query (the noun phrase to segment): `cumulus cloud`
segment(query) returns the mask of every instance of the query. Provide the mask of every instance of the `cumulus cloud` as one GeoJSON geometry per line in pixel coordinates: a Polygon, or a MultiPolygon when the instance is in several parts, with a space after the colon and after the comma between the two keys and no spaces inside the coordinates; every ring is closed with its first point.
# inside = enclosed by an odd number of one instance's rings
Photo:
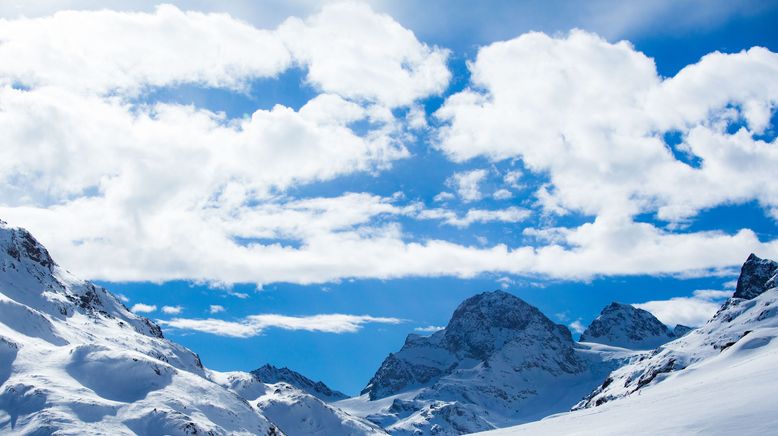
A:
{"type": "Polygon", "coordinates": [[[466,202],[470,202],[480,200],[483,195],[480,189],[480,185],[487,175],[487,171],[483,169],[478,169],[474,170],[456,173],[447,180],[447,185],[455,189],[462,200],[466,202]]]}
{"type": "Polygon", "coordinates": [[[163,313],[168,314],[176,315],[180,314],[183,310],[184,309],[180,306],[163,306],[161,309],[163,313]]]}
{"type": "Polygon", "coordinates": [[[549,175],[550,185],[537,192],[551,213],[572,209],[588,215],[632,216],[652,211],[662,219],[672,221],[693,217],[700,209],[757,199],[768,211],[778,207],[778,190],[772,182],[778,159],[778,147],[755,137],[766,128],[778,97],[778,55],[760,47],[733,54],[712,53],[668,79],[659,76],[653,61],[627,42],[610,43],[590,33],[577,30],[564,37],[553,37],[540,33],[529,33],[508,41],[497,42],[480,49],[470,68],[473,86],[449,97],[435,115],[447,125],[439,131],[438,147],[452,159],[460,162],[483,156],[495,161],[520,158],[527,169],[549,175]],[[662,140],[665,132],[679,132],[683,143],[673,146],[662,140]],[[675,157],[681,154],[701,160],[699,168],[675,157]],[[726,130],[731,124],[742,122],[743,127],[731,134],[726,130]]]}
{"type": "Polygon", "coordinates": [[[365,315],[328,314],[297,317],[274,314],[250,315],[239,321],[228,321],[210,318],[206,319],[191,319],[177,318],[166,321],[159,321],[161,325],[177,329],[198,331],[221,336],[238,337],[245,338],[259,335],[268,328],[277,328],[285,330],[296,330],[335,333],[352,333],[360,330],[366,323],[398,324],[404,321],[400,319],[388,317],[376,317],[365,315]]]}
{"type": "Polygon", "coordinates": [[[226,310],[223,306],[219,305],[210,305],[209,308],[209,313],[211,314],[215,314],[223,312],[226,310]]]}
{"type": "Polygon", "coordinates": [[[420,97],[442,92],[450,79],[450,73],[446,66],[448,51],[420,43],[411,30],[403,27],[388,15],[377,14],[364,4],[342,3],[326,6],[320,13],[305,19],[291,18],[281,25],[278,30],[283,40],[298,60],[308,66],[307,80],[322,90],[351,98],[376,101],[391,107],[409,104],[420,97]]]}
{"type": "Polygon", "coordinates": [[[702,325],[706,322],[717,312],[724,300],[732,296],[733,291],[711,290],[695,290],[692,297],[678,297],[667,300],[663,300],[651,301],[633,305],[636,307],[649,311],[661,321],[670,326],[681,324],[694,327],[702,325]]]}
{"type": "Polygon", "coordinates": [[[157,306],[155,305],[150,305],[141,303],[137,303],[131,307],[131,311],[137,313],[149,313],[153,312],[157,310],[157,306]]]}
{"type": "Polygon", "coordinates": [[[513,197],[513,195],[510,190],[504,189],[499,189],[492,194],[492,197],[497,200],[502,200],[509,199],[513,197]]]}
{"type": "Polygon", "coordinates": [[[291,56],[281,39],[271,31],[256,28],[223,14],[204,14],[196,12],[184,12],[173,6],[163,4],[152,13],[130,13],[105,10],[97,11],[62,11],[47,17],[0,21],[0,58],[15,60],[0,64],[0,84],[19,84],[31,87],[54,86],[99,93],[114,91],[136,94],[145,86],[164,86],[189,82],[215,87],[240,88],[249,77],[272,77],[291,65],[291,56]],[[190,56],[195,47],[198,55],[190,56]]]}
{"type": "Polygon", "coordinates": [[[573,333],[580,334],[584,332],[586,328],[582,323],[580,319],[578,319],[568,324],[568,326],[571,330],[573,333]]]}
{"type": "MultiPolygon", "coordinates": [[[[291,18],[275,29],[258,29],[227,16],[184,12],[164,6],[152,13],[68,12],[49,17],[0,21],[0,56],[15,60],[0,69],[0,216],[35,233],[62,264],[89,278],[118,281],[184,279],[226,285],[237,282],[319,283],[342,279],[450,275],[468,278],[486,271],[580,279],[609,274],[684,273],[731,267],[752,251],[765,255],[778,254],[778,242],[761,242],[752,231],[683,233],[632,220],[637,212],[652,211],[669,220],[681,219],[711,205],[755,199],[774,208],[775,185],[767,175],[775,166],[775,146],[752,136],[766,126],[775,96],[774,54],[760,48],[734,55],[713,54],[668,80],[658,77],[652,61],[626,43],[612,44],[580,31],[558,39],[535,33],[482,48],[472,66],[473,86],[448,98],[436,115],[445,125],[438,136],[438,147],[456,162],[483,156],[493,160],[521,159],[527,171],[547,174],[550,181],[534,194],[547,213],[577,211],[594,218],[579,227],[526,229],[539,245],[475,247],[407,233],[399,219],[436,219],[458,227],[487,222],[520,222],[530,213],[523,209],[450,211],[430,208],[401,198],[354,192],[328,198],[295,198],[290,188],[360,172],[374,174],[411,155],[404,141],[423,125],[418,99],[443,90],[449,80],[445,50],[426,45],[386,15],[374,14],[365,5],[333,5],[306,19],[291,18]],[[320,93],[297,109],[279,105],[236,119],[198,107],[166,103],[139,103],[151,88],[189,83],[235,91],[256,78],[273,76],[295,65],[304,68],[307,82],[320,93]],[[678,129],[684,138],[677,151],[702,158],[703,166],[697,169],[675,159],[658,133],[678,129]],[[735,117],[744,119],[744,129],[729,135],[722,126],[735,117]],[[411,118],[395,119],[396,107],[406,105],[411,118]],[[202,59],[179,59],[192,51],[203,52],[202,59]]],[[[448,186],[466,202],[482,200],[486,169],[453,174],[448,186]]],[[[517,188],[522,173],[515,171],[503,176],[507,187],[517,188]]]]}

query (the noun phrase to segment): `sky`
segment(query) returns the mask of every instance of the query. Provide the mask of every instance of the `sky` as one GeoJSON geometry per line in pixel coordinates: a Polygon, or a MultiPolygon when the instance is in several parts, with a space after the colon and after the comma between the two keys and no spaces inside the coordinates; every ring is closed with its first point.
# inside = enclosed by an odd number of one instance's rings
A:
{"type": "Polygon", "coordinates": [[[267,363],[291,368],[349,394],[357,394],[389,353],[399,349],[408,333],[427,334],[442,327],[463,298],[500,288],[523,298],[576,335],[612,300],[647,308],[666,324],[701,325],[733,291],[740,265],[751,254],[778,259],[778,149],[776,142],[778,91],[778,1],[535,2],[395,1],[351,2],[275,1],[175,2],[62,0],[1,3],[0,13],[0,218],[31,230],[63,267],[122,296],[128,308],[160,322],[166,335],[199,353],[205,365],[216,370],[250,370],[267,363]]]}

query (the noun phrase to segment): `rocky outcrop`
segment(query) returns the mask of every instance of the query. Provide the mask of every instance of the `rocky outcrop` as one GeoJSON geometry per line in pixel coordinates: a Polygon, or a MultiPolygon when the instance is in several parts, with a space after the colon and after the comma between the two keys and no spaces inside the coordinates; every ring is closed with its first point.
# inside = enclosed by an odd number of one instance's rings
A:
{"type": "Polygon", "coordinates": [[[776,287],[778,279],[778,262],[767,259],[762,259],[752,253],[743,265],[741,271],[733,298],[752,299],[769,289],[776,287]]]}

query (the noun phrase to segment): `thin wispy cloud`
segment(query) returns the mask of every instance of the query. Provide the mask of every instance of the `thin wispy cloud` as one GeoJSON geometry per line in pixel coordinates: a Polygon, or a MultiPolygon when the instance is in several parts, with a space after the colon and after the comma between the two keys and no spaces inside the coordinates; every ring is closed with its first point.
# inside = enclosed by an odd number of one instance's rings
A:
{"type": "Polygon", "coordinates": [[[177,318],[169,320],[159,320],[160,324],[170,328],[203,332],[220,336],[239,337],[245,338],[260,335],[263,331],[273,328],[289,330],[335,333],[353,333],[359,331],[366,324],[374,323],[383,324],[398,324],[405,321],[397,318],[387,317],[375,317],[367,315],[327,314],[297,317],[274,314],[250,315],[238,321],[228,321],[217,319],[195,319],[177,318]]]}
{"type": "Polygon", "coordinates": [[[423,333],[433,333],[437,331],[441,330],[445,328],[445,326],[438,326],[431,325],[427,326],[423,326],[414,328],[414,332],[415,331],[423,333]]]}

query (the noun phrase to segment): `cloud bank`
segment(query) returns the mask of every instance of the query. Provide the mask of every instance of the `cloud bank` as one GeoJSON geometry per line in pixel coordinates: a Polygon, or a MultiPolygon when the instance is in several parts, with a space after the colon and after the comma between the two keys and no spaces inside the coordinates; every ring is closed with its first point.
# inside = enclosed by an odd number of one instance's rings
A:
{"type": "Polygon", "coordinates": [[[483,46],[469,65],[472,81],[462,90],[447,96],[449,51],[423,42],[389,16],[358,4],[335,4],[305,18],[290,18],[271,30],[258,28],[225,14],[206,14],[165,6],[143,13],[100,11],[62,12],[41,18],[0,20],[0,58],[15,60],[0,67],[0,217],[34,231],[62,264],[88,278],[115,281],[162,281],[180,279],[217,283],[319,283],[346,279],[444,275],[471,277],[486,272],[582,279],[600,275],[704,273],[738,266],[750,252],[778,257],[778,241],[762,240],[751,230],[685,232],[683,225],[703,210],[753,201],[778,220],[778,188],[773,182],[778,150],[768,134],[778,98],[778,55],[760,47],[733,54],[712,53],[670,78],[659,77],[654,62],[627,42],[612,43],[582,30],[559,36],[533,33],[483,46]],[[430,207],[419,199],[363,192],[295,197],[295,189],[353,174],[387,174],[398,161],[414,159],[412,146],[426,146],[420,129],[433,137],[432,153],[442,153],[455,169],[438,196],[445,208],[430,207]],[[196,106],[143,100],[156,89],[190,85],[240,94],[252,80],[272,78],[298,67],[316,95],[298,108],[277,105],[237,118],[196,106]],[[521,243],[470,246],[441,236],[416,235],[410,222],[430,221],[460,229],[492,223],[511,225],[523,238],[521,243]],[[490,170],[465,166],[483,163],[520,162],[523,169],[506,173],[499,187],[484,191],[490,170]],[[428,126],[420,102],[432,96],[445,99],[428,126]],[[560,226],[545,217],[582,216],[583,224],[560,226]],[[482,204],[491,194],[505,202],[500,210],[482,204]],[[647,214],[655,218],[652,223],[636,218],[647,214]],[[508,196],[522,188],[522,199],[508,196]]]}

